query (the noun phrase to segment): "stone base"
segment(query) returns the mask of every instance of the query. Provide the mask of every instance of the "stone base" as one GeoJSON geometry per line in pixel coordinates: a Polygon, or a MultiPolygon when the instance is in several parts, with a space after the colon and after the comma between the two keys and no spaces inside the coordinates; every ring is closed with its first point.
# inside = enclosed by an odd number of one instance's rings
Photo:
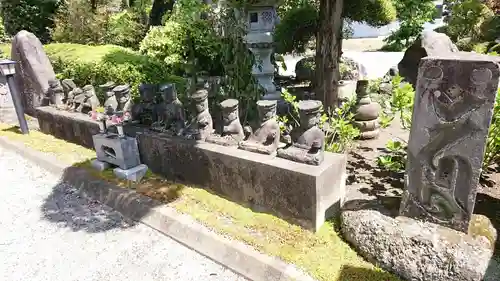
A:
{"type": "Polygon", "coordinates": [[[131,181],[138,182],[145,176],[148,170],[147,166],[143,164],[137,166],[136,167],[125,170],[120,168],[115,168],[113,171],[116,177],[123,180],[127,180],[131,181]]]}
{"type": "Polygon", "coordinates": [[[110,164],[105,162],[100,161],[96,159],[95,159],[91,161],[91,167],[92,167],[100,172],[101,172],[109,168],[110,168],[110,164]]]}
{"type": "Polygon", "coordinates": [[[92,149],[94,148],[92,136],[99,133],[99,126],[98,122],[93,120],[86,114],[70,112],[62,110],[59,110],[53,107],[38,107],[35,112],[41,132],[52,135],[58,138],[92,149]]]}
{"type": "Polygon", "coordinates": [[[249,152],[235,147],[224,147],[209,143],[186,140],[148,133],[137,134],[142,160],[154,173],[162,174],[168,179],[208,188],[220,195],[226,196],[231,200],[261,211],[271,212],[293,223],[315,231],[324,223],[326,217],[335,213],[343,203],[345,191],[346,171],[346,157],[342,154],[325,153],[325,158],[321,166],[313,166],[294,162],[272,156],[249,152]]]}
{"type": "Polygon", "coordinates": [[[128,170],[141,164],[136,138],[130,137],[120,137],[116,134],[106,133],[108,134],[97,134],[93,136],[96,154],[99,161],[110,163],[121,168],[121,169],[128,170]]]}
{"type": "Polygon", "coordinates": [[[375,210],[360,210],[356,211],[343,211],[341,217],[342,222],[341,227],[344,236],[365,258],[389,271],[393,272],[407,280],[446,280],[463,281],[494,280],[487,277],[491,269],[488,269],[493,252],[491,242],[483,236],[470,235],[431,223],[418,221],[405,217],[394,218],[386,216],[375,210]]]}

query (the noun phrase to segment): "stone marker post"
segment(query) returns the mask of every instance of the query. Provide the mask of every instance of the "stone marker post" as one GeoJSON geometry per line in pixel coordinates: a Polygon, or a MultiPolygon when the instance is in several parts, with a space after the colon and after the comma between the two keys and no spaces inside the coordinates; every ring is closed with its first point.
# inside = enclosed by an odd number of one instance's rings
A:
{"type": "Polygon", "coordinates": [[[499,66],[493,57],[469,53],[451,53],[443,56],[423,58],[419,67],[411,130],[408,146],[407,180],[400,211],[401,215],[433,222],[467,233],[470,218],[473,211],[486,141],[499,81],[499,66]]]}

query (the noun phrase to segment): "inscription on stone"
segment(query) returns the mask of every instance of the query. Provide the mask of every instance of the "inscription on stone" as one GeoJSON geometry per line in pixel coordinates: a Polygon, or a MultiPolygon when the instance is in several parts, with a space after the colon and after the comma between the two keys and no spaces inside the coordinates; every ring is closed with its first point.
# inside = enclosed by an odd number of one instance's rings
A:
{"type": "Polygon", "coordinates": [[[408,147],[407,180],[400,211],[401,215],[438,223],[460,231],[467,232],[470,217],[473,211],[486,141],[499,81],[499,66],[491,57],[468,53],[456,53],[441,57],[430,57],[422,59],[419,70],[410,136],[408,147]]]}

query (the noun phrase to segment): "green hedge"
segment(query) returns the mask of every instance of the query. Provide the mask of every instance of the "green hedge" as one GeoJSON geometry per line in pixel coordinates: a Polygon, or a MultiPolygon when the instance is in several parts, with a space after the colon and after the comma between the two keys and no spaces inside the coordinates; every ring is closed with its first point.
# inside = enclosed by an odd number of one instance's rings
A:
{"type": "MultiPolygon", "coordinates": [[[[142,83],[163,83],[170,82],[175,83],[181,95],[185,87],[185,79],[181,77],[170,74],[170,70],[165,63],[153,58],[142,55],[132,50],[114,45],[91,46],[87,45],[59,43],[45,45],[44,48],[52,63],[55,71],[60,79],[72,78],[78,86],[82,86],[86,84],[91,84],[95,86],[102,84],[108,81],[114,81],[117,83],[129,83],[132,87],[132,95],[137,98],[138,90],[138,86],[142,83]]],[[[2,45],[0,49],[2,50],[5,56],[10,56],[10,45],[2,45]]]]}

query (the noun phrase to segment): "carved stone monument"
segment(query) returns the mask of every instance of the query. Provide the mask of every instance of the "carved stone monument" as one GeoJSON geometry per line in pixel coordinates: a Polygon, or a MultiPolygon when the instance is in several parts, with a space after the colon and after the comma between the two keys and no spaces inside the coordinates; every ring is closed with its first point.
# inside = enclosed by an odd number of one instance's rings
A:
{"type": "Polygon", "coordinates": [[[81,90],[81,91],[76,90],[72,91],[75,93],[74,98],[74,103],[76,106],[76,112],[87,113],[90,111],[95,111],[100,105],[100,103],[95,92],[94,86],[90,85],[85,85],[81,90]]]}
{"type": "Polygon", "coordinates": [[[11,58],[17,62],[16,67],[15,81],[21,94],[24,108],[26,113],[31,115],[34,114],[34,108],[44,105],[44,99],[49,88],[48,81],[56,79],[55,73],[39,39],[33,34],[27,31],[23,30],[16,34],[12,41],[11,58]]]}
{"type": "Polygon", "coordinates": [[[189,139],[204,140],[211,134],[213,133],[213,121],[211,115],[209,111],[208,96],[208,89],[200,89],[191,95],[192,105],[194,107],[195,113],[194,111],[195,116],[188,126],[184,132],[185,137],[189,139]]]}
{"type": "Polygon", "coordinates": [[[206,141],[208,142],[217,144],[225,146],[231,146],[238,145],[239,142],[243,140],[245,136],[244,131],[239,118],[239,113],[238,106],[239,102],[235,99],[228,99],[223,101],[220,105],[222,110],[222,119],[223,123],[220,131],[215,134],[208,137],[206,141]]]}
{"type": "Polygon", "coordinates": [[[70,109],[73,104],[74,100],[74,92],[73,92],[77,87],[73,80],[71,79],[65,79],[61,82],[65,96],[65,100],[64,102],[66,106],[66,109],[70,109]]]}
{"type": "Polygon", "coordinates": [[[131,112],[133,104],[130,94],[130,87],[128,84],[120,85],[119,85],[112,89],[115,94],[116,98],[118,102],[118,106],[117,111],[122,112],[131,112]]]}
{"type": "Polygon", "coordinates": [[[322,107],[321,101],[313,100],[305,100],[298,103],[300,117],[300,126],[293,129],[290,135],[286,136],[288,146],[282,149],[278,149],[277,156],[283,158],[296,162],[319,166],[324,161],[324,149],[325,135],[323,131],[318,127],[320,119],[320,115],[322,107]]]}
{"type": "Polygon", "coordinates": [[[160,90],[162,98],[162,103],[158,105],[157,110],[158,128],[159,126],[161,131],[172,135],[181,135],[185,126],[185,115],[184,108],[182,102],[178,98],[176,89],[174,84],[165,84],[160,87],[160,90]]]}
{"type": "Polygon", "coordinates": [[[143,125],[150,126],[157,121],[157,118],[155,110],[156,105],[155,101],[157,89],[157,85],[153,84],[141,84],[139,87],[140,102],[132,106],[131,112],[132,118],[135,122],[143,125]]]}
{"type": "Polygon", "coordinates": [[[442,56],[423,58],[419,68],[411,131],[408,146],[407,180],[400,211],[401,215],[441,224],[462,232],[467,232],[471,215],[473,211],[486,141],[499,81],[499,66],[492,57],[469,53],[455,53],[442,56]]]}
{"type": "Polygon", "coordinates": [[[259,123],[255,130],[250,127],[245,127],[245,132],[248,137],[245,141],[240,142],[239,148],[248,151],[258,153],[271,155],[275,154],[279,145],[280,137],[280,128],[278,123],[276,120],[276,116],[277,100],[261,100],[257,102],[259,114],[259,123]]]}
{"type": "Polygon", "coordinates": [[[116,86],[114,82],[110,81],[104,84],[100,85],[99,84],[99,89],[103,92],[105,93],[105,97],[106,99],[104,103],[104,107],[107,113],[111,113],[111,114],[117,110],[118,104],[115,94],[112,90],[115,86],[116,86]]]}

